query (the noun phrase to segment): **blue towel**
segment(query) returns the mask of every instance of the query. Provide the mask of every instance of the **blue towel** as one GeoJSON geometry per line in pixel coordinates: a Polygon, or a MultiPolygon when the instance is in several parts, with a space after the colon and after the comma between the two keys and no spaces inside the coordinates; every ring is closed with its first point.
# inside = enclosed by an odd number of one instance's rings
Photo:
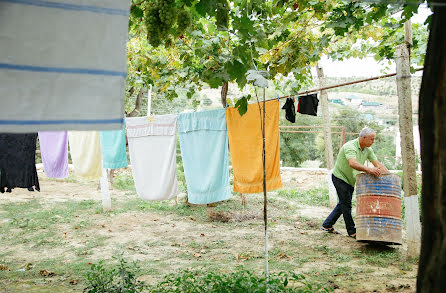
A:
{"type": "Polygon", "coordinates": [[[183,113],[178,116],[178,127],[184,171],[187,185],[188,197],[189,202],[195,204],[205,204],[229,199],[232,195],[230,189],[228,159],[228,138],[227,134],[225,110],[223,109],[191,113],[183,113]]]}
{"type": "Polygon", "coordinates": [[[113,169],[124,168],[128,166],[126,151],[125,126],[122,130],[118,130],[100,131],[100,137],[102,150],[103,168],[113,169]]]}

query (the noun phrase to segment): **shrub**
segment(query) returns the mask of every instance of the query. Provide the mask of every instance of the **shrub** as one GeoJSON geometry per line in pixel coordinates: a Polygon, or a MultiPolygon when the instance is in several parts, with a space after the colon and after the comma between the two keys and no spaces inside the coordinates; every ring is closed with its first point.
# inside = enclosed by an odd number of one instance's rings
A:
{"type": "Polygon", "coordinates": [[[86,274],[87,282],[86,280],[87,286],[84,290],[84,292],[91,293],[134,293],[141,292],[145,287],[144,283],[136,279],[137,277],[135,271],[139,269],[134,262],[133,269],[122,257],[119,259],[119,263],[116,267],[109,269],[105,268],[102,261],[97,264],[92,264],[90,271],[86,274]]]}
{"type": "Polygon", "coordinates": [[[311,284],[302,275],[293,273],[289,275],[283,272],[276,274],[270,274],[267,284],[264,275],[257,275],[247,271],[239,271],[228,274],[210,272],[205,275],[200,274],[200,272],[187,270],[178,274],[169,274],[159,283],[150,288],[150,292],[154,293],[187,292],[220,292],[247,293],[268,292],[267,287],[271,293],[278,292],[297,292],[301,293],[320,292],[331,292],[333,289],[311,284]]]}

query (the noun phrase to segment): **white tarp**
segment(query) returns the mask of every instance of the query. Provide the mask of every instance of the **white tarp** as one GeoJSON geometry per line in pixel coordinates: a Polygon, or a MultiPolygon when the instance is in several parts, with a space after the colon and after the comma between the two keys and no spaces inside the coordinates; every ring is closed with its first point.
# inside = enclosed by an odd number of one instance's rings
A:
{"type": "Polygon", "coordinates": [[[128,33],[128,23],[130,0],[80,0],[75,2],[68,0],[50,1],[28,0],[0,0],[0,132],[33,132],[43,130],[100,130],[121,129],[124,115],[125,82],[126,74],[126,44],[128,33]]]}

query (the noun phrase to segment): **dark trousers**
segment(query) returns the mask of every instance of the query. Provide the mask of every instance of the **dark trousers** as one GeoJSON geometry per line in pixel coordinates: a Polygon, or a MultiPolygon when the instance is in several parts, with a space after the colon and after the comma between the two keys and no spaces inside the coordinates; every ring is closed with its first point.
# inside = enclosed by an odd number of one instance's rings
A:
{"type": "Polygon", "coordinates": [[[332,180],[336,189],[339,201],[335,208],[323,223],[323,227],[327,228],[331,228],[342,214],[345,222],[347,233],[350,235],[356,233],[355,223],[354,222],[351,214],[352,202],[352,198],[354,187],[348,184],[344,181],[332,175],[332,180]]]}

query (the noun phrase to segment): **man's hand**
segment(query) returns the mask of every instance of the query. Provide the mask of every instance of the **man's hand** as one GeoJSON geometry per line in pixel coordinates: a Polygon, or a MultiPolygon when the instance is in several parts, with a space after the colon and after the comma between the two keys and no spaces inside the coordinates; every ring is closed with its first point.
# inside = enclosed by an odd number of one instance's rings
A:
{"type": "Polygon", "coordinates": [[[368,173],[377,177],[381,175],[382,172],[380,168],[374,167],[370,167],[372,168],[368,168],[367,173],[368,173]]]}
{"type": "Polygon", "coordinates": [[[380,169],[381,173],[380,175],[389,174],[390,174],[389,170],[381,163],[377,160],[372,162],[373,166],[380,169]]]}

